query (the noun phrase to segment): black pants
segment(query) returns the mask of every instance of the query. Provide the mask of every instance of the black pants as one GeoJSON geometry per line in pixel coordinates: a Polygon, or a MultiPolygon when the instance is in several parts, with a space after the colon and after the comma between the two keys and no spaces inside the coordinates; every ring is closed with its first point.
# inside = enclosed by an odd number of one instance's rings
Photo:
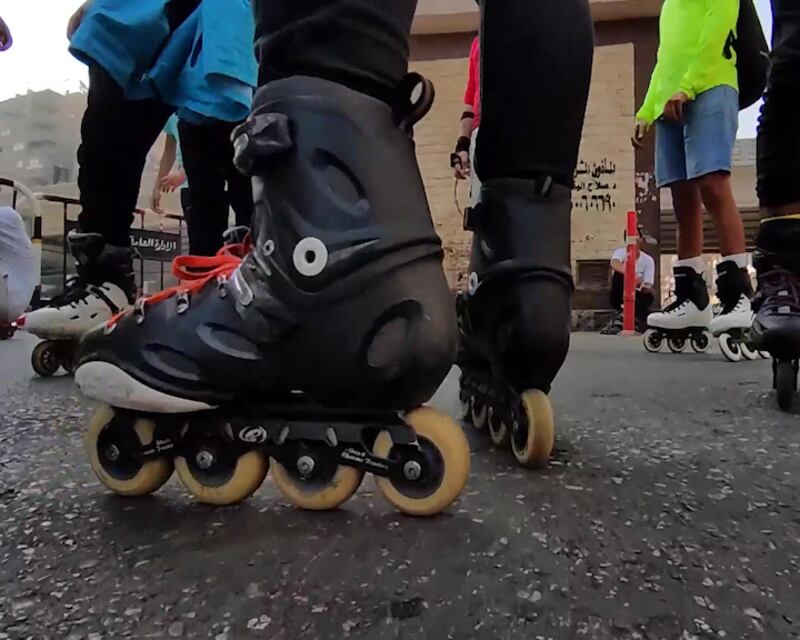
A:
{"type": "MultiPolygon", "coordinates": [[[[79,217],[79,226],[82,231],[100,233],[110,245],[126,246],[130,244],[129,232],[137,202],[142,174],[148,152],[158,137],[174,109],[159,100],[128,100],[119,86],[103,68],[96,64],[89,67],[89,89],[86,108],[81,125],[81,142],[78,152],[79,175],[78,182],[82,211],[79,217]]],[[[164,6],[171,30],[175,30],[200,5],[200,0],[171,0],[164,6]]]]}
{"type": "MultiPolygon", "coordinates": [[[[653,294],[637,290],[635,302],[635,316],[637,321],[641,323],[645,323],[655,299],[653,294]]],[[[614,272],[612,278],[611,284],[610,303],[613,309],[617,311],[622,311],[624,299],[624,274],[614,272]]]]}
{"type": "Polygon", "coordinates": [[[223,235],[228,225],[229,208],[233,207],[237,226],[249,226],[252,217],[253,201],[250,179],[239,172],[233,164],[233,146],[231,140],[231,133],[236,124],[218,121],[201,125],[191,125],[181,120],[179,127],[183,162],[189,185],[189,214],[187,218],[190,252],[195,255],[214,255],[223,245],[223,235]]]}
{"type": "Polygon", "coordinates": [[[78,150],[79,173],[78,180],[82,210],[79,219],[80,231],[100,233],[110,245],[127,246],[131,243],[129,233],[138,197],[141,179],[148,152],[158,137],[174,109],[158,100],[127,100],[119,86],[101,66],[94,65],[88,70],[90,79],[87,106],[81,125],[81,144],[78,150]]]}
{"type": "MultiPolygon", "coordinates": [[[[540,177],[546,174],[562,184],[572,185],[590,80],[593,45],[593,27],[586,0],[485,0],[482,13],[482,122],[477,144],[477,171],[483,181],[499,177],[540,177]]],[[[261,82],[293,75],[309,75],[333,80],[390,103],[394,89],[408,69],[408,37],[417,1],[409,0],[254,0],[261,82]]]]}
{"type": "Polygon", "coordinates": [[[797,108],[800,103],[800,4],[795,0],[771,0],[773,16],[772,53],[772,63],[768,86],[759,122],[757,164],[758,183],[757,188],[760,202],[763,207],[776,207],[800,202],[800,113],[797,108]]]}

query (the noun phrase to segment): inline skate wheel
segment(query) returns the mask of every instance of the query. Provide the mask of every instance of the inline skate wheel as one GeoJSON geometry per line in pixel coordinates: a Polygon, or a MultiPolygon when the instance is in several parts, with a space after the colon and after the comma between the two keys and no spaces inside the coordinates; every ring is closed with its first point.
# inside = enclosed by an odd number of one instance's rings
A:
{"type": "Polygon", "coordinates": [[[472,396],[471,401],[471,422],[476,429],[481,430],[486,427],[488,416],[490,409],[487,404],[482,403],[472,396]]]}
{"type": "Polygon", "coordinates": [[[702,333],[693,335],[690,340],[691,348],[697,353],[706,353],[710,348],[712,336],[709,332],[705,331],[702,333]]]}
{"type": "Polygon", "coordinates": [[[381,432],[375,441],[373,452],[377,457],[403,460],[405,479],[393,479],[375,476],[376,484],[387,500],[403,513],[414,516],[431,516],[441,512],[451,505],[464,489],[469,475],[470,463],[469,446],[463,432],[451,418],[429,407],[423,407],[407,413],[404,419],[417,435],[419,450],[407,446],[395,447],[388,432],[381,432]]]}
{"type": "Polygon", "coordinates": [[[686,346],[686,342],[685,338],[681,337],[670,337],[667,342],[669,350],[674,354],[681,353],[685,350],[686,346]]]}
{"type": "Polygon", "coordinates": [[[780,409],[789,412],[792,408],[797,388],[797,369],[794,363],[788,360],[778,361],[774,361],[774,386],[776,390],[777,402],[780,409]]]}
{"type": "Polygon", "coordinates": [[[748,360],[753,361],[759,359],[760,355],[758,351],[751,348],[749,345],[742,343],[740,346],[740,350],[744,358],[748,360]]]}
{"type": "Polygon", "coordinates": [[[510,431],[504,422],[496,417],[495,416],[493,411],[488,420],[488,429],[490,438],[495,446],[505,449],[508,447],[510,440],[510,431]]]}
{"type": "Polygon", "coordinates": [[[758,352],[762,359],[769,359],[772,357],[770,353],[767,351],[761,350],[758,352]]]}
{"type": "Polygon", "coordinates": [[[269,461],[260,451],[252,450],[244,453],[221,428],[215,427],[195,433],[190,431],[181,449],[181,455],[175,458],[175,467],[179,478],[184,486],[196,500],[202,503],[216,505],[231,505],[242,501],[251,496],[263,483],[269,468],[269,461]]]}
{"type": "Polygon", "coordinates": [[[110,407],[103,407],[94,414],[85,438],[85,443],[91,466],[101,483],[118,495],[131,497],[148,495],[156,491],[167,482],[173,471],[173,464],[170,458],[159,458],[143,462],[138,459],[135,453],[154,442],[155,425],[153,421],[141,418],[135,419],[115,420],[116,412],[110,407]]]}
{"type": "Polygon", "coordinates": [[[731,362],[738,362],[742,360],[743,354],[739,344],[729,333],[723,333],[718,337],[720,349],[725,357],[731,362]]]}
{"type": "Polygon", "coordinates": [[[42,377],[51,377],[56,373],[61,365],[61,361],[55,343],[49,341],[45,341],[38,344],[34,349],[32,353],[31,360],[32,367],[35,373],[42,377]]]}
{"type": "Polygon", "coordinates": [[[348,500],[357,490],[363,480],[364,472],[358,469],[338,464],[335,451],[326,446],[311,447],[299,444],[293,456],[293,463],[286,466],[273,458],[271,462],[273,481],[282,494],[297,507],[308,510],[321,511],[335,509],[348,500]]]}
{"type": "Polygon", "coordinates": [[[653,329],[647,329],[643,335],[643,342],[645,350],[651,353],[656,353],[660,351],[662,347],[664,338],[660,331],[653,329]]]}
{"type": "Polygon", "coordinates": [[[520,417],[522,424],[516,425],[512,431],[511,440],[512,452],[520,465],[531,468],[547,466],[554,444],[554,419],[551,405],[548,396],[541,391],[534,389],[523,393],[521,397],[521,404],[524,411],[520,417]]]}

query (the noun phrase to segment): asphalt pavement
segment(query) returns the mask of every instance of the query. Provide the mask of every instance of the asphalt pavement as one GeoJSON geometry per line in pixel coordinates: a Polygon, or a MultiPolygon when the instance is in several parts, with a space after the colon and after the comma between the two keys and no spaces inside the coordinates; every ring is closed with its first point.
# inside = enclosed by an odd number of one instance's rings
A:
{"type": "MultiPolygon", "coordinates": [[[[557,416],[557,450],[550,467],[540,471],[519,470],[509,453],[493,449],[485,435],[466,427],[472,448],[472,476],[463,497],[443,516],[422,520],[398,515],[367,480],[354,498],[336,513],[306,513],[291,507],[268,481],[252,499],[236,507],[212,508],[195,504],[174,480],[152,498],[128,500],[109,495],[94,478],[82,449],[82,437],[93,406],[78,394],[70,378],[35,379],[27,361],[35,341],[25,334],[0,344],[0,639],[105,640],[123,638],[302,639],[612,639],[800,638],[800,514],[798,480],[800,469],[800,417],[779,412],[770,389],[770,364],[765,361],[728,364],[717,350],[705,355],[646,354],[639,340],[577,333],[571,355],[552,392],[557,416]]],[[[442,409],[457,415],[457,373],[455,369],[433,401],[442,409]]]]}

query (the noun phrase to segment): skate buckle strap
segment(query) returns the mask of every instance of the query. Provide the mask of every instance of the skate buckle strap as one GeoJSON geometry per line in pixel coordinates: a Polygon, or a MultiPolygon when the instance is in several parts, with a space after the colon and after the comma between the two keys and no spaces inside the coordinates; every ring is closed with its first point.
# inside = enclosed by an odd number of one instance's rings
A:
{"type": "Polygon", "coordinates": [[[800,285],[795,274],[785,269],[776,269],[764,273],[759,276],[760,288],[756,305],[760,310],[768,309],[780,314],[800,312],[800,285]]]}
{"type": "Polygon", "coordinates": [[[242,124],[235,129],[232,135],[234,150],[234,164],[244,175],[251,176],[255,173],[257,164],[260,159],[284,152],[294,147],[289,116],[285,114],[266,111],[256,111],[242,124]]]}
{"type": "Polygon", "coordinates": [[[413,132],[413,127],[427,115],[432,107],[435,96],[435,91],[432,82],[420,74],[412,71],[406,75],[398,85],[395,93],[396,97],[393,108],[395,120],[399,128],[406,131],[410,134],[413,132]]]}
{"type": "MultiPolygon", "coordinates": [[[[183,314],[189,307],[191,294],[201,290],[209,282],[214,280],[222,290],[220,281],[224,281],[241,263],[244,257],[250,250],[249,236],[242,244],[227,245],[220,249],[215,256],[179,256],[173,261],[172,272],[181,281],[179,285],[166,289],[151,296],[140,298],[134,306],[133,312],[139,324],[144,321],[145,307],[177,296],[178,313],[183,314]]],[[[114,326],[127,312],[117,313],[107,324],[108,328],[114,326]]]]}

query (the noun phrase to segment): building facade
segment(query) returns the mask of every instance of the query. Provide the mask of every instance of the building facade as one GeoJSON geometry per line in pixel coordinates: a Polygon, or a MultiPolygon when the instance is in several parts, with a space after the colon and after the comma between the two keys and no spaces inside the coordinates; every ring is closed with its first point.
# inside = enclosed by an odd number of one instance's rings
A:
{"type": "Polygon", "coordinates": [[[76,180],[76,152],[79,141],[80,122],[86,103],[86,95],[78,93],[64,95],[49,90],[24,94],[0,103],[0,175],[18,180],[33,188],[76,180]]]}

